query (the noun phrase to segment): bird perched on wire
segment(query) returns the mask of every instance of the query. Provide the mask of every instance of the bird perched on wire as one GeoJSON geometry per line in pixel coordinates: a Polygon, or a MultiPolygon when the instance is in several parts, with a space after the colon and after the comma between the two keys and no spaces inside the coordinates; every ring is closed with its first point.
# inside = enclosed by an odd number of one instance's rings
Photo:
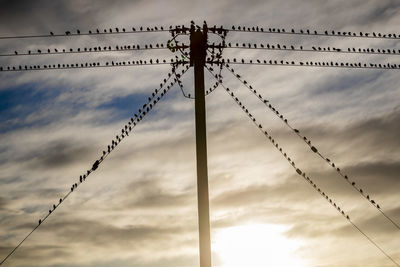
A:
{"type": "Polygon", "coordinates": [[[96,160],[93,165],[92,168],[93,172],[94,171],[98,168],[100,162],[97,160],[96,160]]]}

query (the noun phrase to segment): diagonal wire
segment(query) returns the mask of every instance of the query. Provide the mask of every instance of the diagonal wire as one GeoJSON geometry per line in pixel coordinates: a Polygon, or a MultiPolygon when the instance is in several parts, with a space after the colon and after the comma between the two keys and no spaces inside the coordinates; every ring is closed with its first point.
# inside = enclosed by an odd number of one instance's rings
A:
{"type": "Polygon", "coordinates": [[[315,153],[320,157],[338,173],[352,188],[360,194],[398,229],[400,230],[400,226],[383,211],[380,206],[375,200],[371,199],[369,195],[361,188],[356,186],[355,182],[350,180],[347,174],[346,174],[333,162],[328,158],[323,155],[315,146],[311,144],[311,140],[305,136],[301,134],[301,131],[293,127],[288,121],[283,114],[278,111],[273,105],[271,105],[270,101],[266,99],[250,85],[247,81],[242,78],[242,76],[236,73],[233,68],[229,68],[229,64],[224,64],[225,68],[230,72],[261,101],[265,106],[269,109],[289,128],[315,153]]]}
{"type": "Polygon", "coordinates": [[[182,93],[182,94],[185,98],[194,99],[194,97],[191,97],[190,93],[188,94],[185,93],[183,84],[181,80],[181,78],[182,76],[178,73],[175,72],[174,74],[175,76],[176,81],[177,79],[177,83],[182,93]]]}
{"type": "MultiPolygon", "coordinates": [[[[175,84],[176,80],[167,85],[168,80],[173,76],[170,73],[168,76],[160,86],[161,90],[166,84],[168,88],[163,90],[163,91],[156,89],[157,93],[153,93],[149,99],[148,103],[153,101],[153,104],[150,104],[150,108],[141,110],[139,108],[139,115],[137,115],[129,121],[128,125],[134,125],[127,131],[123,131],[122,135],[116,135],[117,142],[112,141],[112,150],[109,145],[108,152],[104,151],[102,156],[97,160],[95,162],[90,170],[88,170],[86,174],[80,176],[79,182],[72,185],[71,190],[59,200],[58,204],[53,205],[53,207],[46,216],[39,220],[39,222],[25,237],[0,263],[1,266],[24,242],[39,226],[43,224],[46,220],[69,196],[83,181],[85,181],[88,176],[97,169],[100,164],[107,158],[114,149],[129,133],[137,123],[141,121],[146,114],[146,110],[148,113],[161,99],[170,89],[175,84]],[[159,92],[161,92],[160,97],[157,97],[159,92]]],[[[182,71],[182,74],[186,72],[188,67],[182,71]]],[[[172,73],[176,72],[176,70],[173,66],[172,73]]],[[[145,103],[144,107],[148,106],[145,103]]]]}
{"type": "MultiPolygon", "coordinates": [[[[313,187],[315,191],[321,195],[327,201],[345,218],[362,234],[377,248],[390,260],[397,266],[400,266],[393,258],[389,255],[374,241],[363,231],[353,222],[351,220],[349,216],[337,205],[333,202],[331,198],[320,189],[318,185],[314,183],[310,177],[304,172],[297,168],[295,164],[274,139],[268,132],[264,130],[262,125],[257,123],[256,119],[254,117],[246,108],[234,94],[222,83],[221,85],[232,98],[236,103],[246,114],[252,121],[256,126],[269,140],[273,145],[285,158],[295,170],[298,175],[300,176],[313,187]]],[[[209,69],[208,71],[213,74],[209,69]]]]}

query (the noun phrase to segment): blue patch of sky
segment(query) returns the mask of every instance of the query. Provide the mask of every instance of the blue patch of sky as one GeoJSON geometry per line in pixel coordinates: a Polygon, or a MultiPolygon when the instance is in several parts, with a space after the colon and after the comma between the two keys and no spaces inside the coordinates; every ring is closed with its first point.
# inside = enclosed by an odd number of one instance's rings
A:
{"type": "Polygon", "coordinates": [[[56,99],[60,92],[61,88],[44,88],[38,89],[35,84],[26,85],[17,87],[13,87],[0,91],[0,133],[8,132],[19,128],[30,127],[34,125],[43,125],[49,122],[45,118],[34,120],[28,123],[26,122],[26,118],[35,113],[43,109],[43,107],[49,106],[49,104],[54,103],[54,99],[56,99]]]}
{"type": "MultiPolygon", "coordinates": [[[[69,102],[68,106],[64,106],[64,110],[60,111],[59,107],[63,104],[54,102],[62,92],[63,88],[39,88],[34,84],[30,84],[17,87],[13,87],[0,91],[0,133],[6,133],[21,128],[46,125],[54,120],[54,116],[72,116],[85,109],[85,107],[78,103],[74,104],[69,102]],[[38,118],[26,123],[26,118],[33,114],[40,112],[43,108],[54,109],[54,113],[52,113],[48,116],[38,118]],[[56,114],[58,111],[63,113],[56,114]]],[[[111,121],[128,119],[138,112],[139,108],[142,108],[143,104],[148,102],[148,98],[154,91],[150,89],[148,93],[136,93],[120,97],[116,97],[107,102],[103,103],[96,107],[97,110],[112,110],[112,114],[111,121]]],[[[176,98],[181,92],[176,88],[172,88],[164,97],[161,101],[164,101],[170,98],[176,98]]],[[[157,108],[150,113],[149,115],[157,115],[157,108]]]]}
{"type": "MultiPolygon", "coordinates": [[[[134,116],[134,114],[138,114],[138,110],[142,108],[145,103],[147,104],[149,99],[148,99],[154,91],[150,91],[149,93],[142,93],[138,94],[138,93],[128,95],[121,97],[117,97],[107,102],[102,104],[97,107],[99,109],[110,109],[114,110],[112,120],[119,120],[128,119],[134,116]]],[[[173,88],[159,101],[166,101],[169,99],[177,98],[181,93],[180,89],[178,92],[177,88],[173,88]]],[[[153,110],[148,114],[151,116],[157,114],[157,108],[153,108],[153,110]]],[[[153,99],[151,103],[162,93],[159,91],[157,96],[153,99]]]]}
{"type": "Polygon", "coordinates": [[[143,104],[148,102],[148,97],[152,95],[150,94],[135,93],[121,97],[116,97],[107,102],[104,103],[98,106],[97,109],[102,109],[111,110],[115,111],[112,113],[112,120],[117,120],[128,119],[134,115],[135,113],[138,114],[138,110],[142,107],[143,104]]]}
{"type": "Polygon", "coordinates": [[[353,73],[348,73],[350,74],[345,76],[338,79],[332,78],[322,83],[319,83],[314,86],[318,88],[312,93],[316,95],[321,94],[331,93],[344,92],[371,83],[385,73],[381,71],[375,72],[368,72],[357,75],[353,73]]]}

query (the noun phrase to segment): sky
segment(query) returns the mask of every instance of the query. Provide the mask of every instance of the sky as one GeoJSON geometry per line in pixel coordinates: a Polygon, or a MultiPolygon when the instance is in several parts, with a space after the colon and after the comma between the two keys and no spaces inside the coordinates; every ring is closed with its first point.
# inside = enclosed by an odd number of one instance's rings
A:
{"type": "MultiPolygon", "coordinates": [[[[4,264],[4,266],[83,267],[97,266],[174,267],[199,266],[194,109],[194,101],[183,96],[180,87],[174,86],[84,183],[80,185],[4,264]]],[[[0,259],[4,258],[37,224],[101,154],[167,75],[171,66],[159,66],[17,72],[0,72],[0,259]]],[[[210,212],[213,267],[261,266],[395,266],[312,187],[301,177],[220,86],[206,97],[210,212]]],[[[373,198],[393,221],[400,223],[400,80],[398,70],[351,69],[233,65],[234,69],[298,129],[327,157],[373,198]]],[[[340,0],[196,1],[184,0],[122,1],[22,1],[0,0],[0,36],[9,36],[88,31],[97,29],[189,25],[191,20],[201,25],[205,19],[209,25],[238,26],[304,30],[400,33],[400,3],[396,0],[340,0]]],[[[229,87],[301,169],[350,216],[351,220],[396,261],[400,263],[400,231],[358,193],[329,165],[316,154],[229,72],[224,69],[222,73],[224,86],[229,87]]],[[[164,32],[114,35],[0,40],[0,54],[40,50],[117,45],[166,43],[171,34],[164,32]]],[[[296,45],[306,48],[317,47],[400,49],[398,40],[280,35],[229,32],[227,42],[296,45]]],[[[113,52],[114,53],[0,57],[0,66],[165,58],[174,58],[175,54],[168,50],[113,52]]],[[[376,55],[225,49],[224,58],[344,61],[355,62],[400,63],[399,55],[376,55]]],[[[182,77],[185,92],[193,94],[193,69],[182,77]]],[[[206,71],[206,89],[216,81],[206,71]]]]}

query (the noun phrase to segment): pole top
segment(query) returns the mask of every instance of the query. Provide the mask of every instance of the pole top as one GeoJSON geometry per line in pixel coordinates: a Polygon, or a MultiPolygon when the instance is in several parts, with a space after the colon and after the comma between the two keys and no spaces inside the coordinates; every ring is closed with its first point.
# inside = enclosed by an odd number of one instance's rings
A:
{"type": "Polygon", "coordinates": [[[203,28],[203,32],[199,27],[196,31],[194,26],[192,23],[190,30],[190,66],[194,66],[194,61],[200,62],[204,66],[207,52],[207,42],[208,38],[207,36],[208,28],[206,23],[204,23],[203,28]]]}

